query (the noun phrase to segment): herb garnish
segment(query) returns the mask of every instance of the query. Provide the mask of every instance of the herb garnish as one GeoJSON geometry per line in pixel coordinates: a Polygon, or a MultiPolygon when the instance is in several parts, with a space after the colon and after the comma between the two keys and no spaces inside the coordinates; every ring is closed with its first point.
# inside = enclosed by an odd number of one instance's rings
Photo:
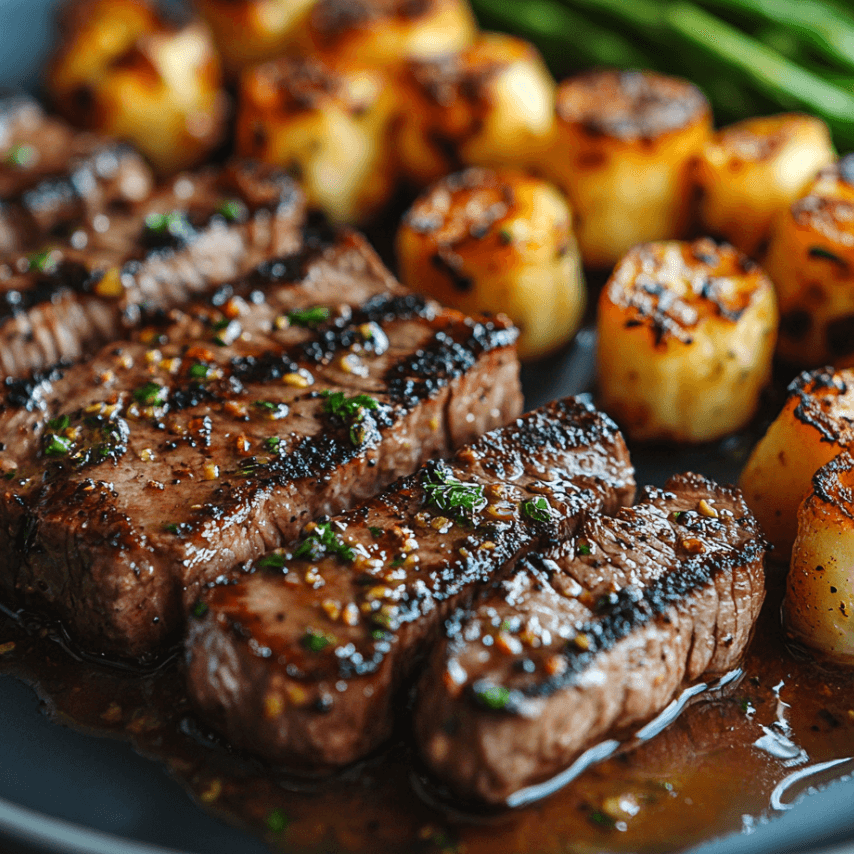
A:
{"type": "Polygon", "coordinates": [[[263,556],[257,561],[256,566],[263,569],[280,569],[284,568],[286,561],[285,556],[278,552],[273,552],[263,556]]]}
{"type": "Polygon", "coordinates": [[[189,377],[196,379],[203,379],[207,378],[211,370],[210,367],[201,363],[194,363],[189,370],[189,377]]]}
{"type": "Polygon", "coordinates": [[[380,527],[373,526],[369,526],[368,530],[374,539],[378,538],[384,534],[384,529],[380,527]]]}
{"type": "Polygon", "coordinates": [[[591,555],[591,547],[589,543],[583,540],[578,541],[577,549],[578,553],[582,555],[591,555]]]}
{"type": "Polygon", "coordinates": [[[57,266],[57,260],[53,248],[47,248],[27,256],[29,269],[45,273],[53,272],[57,266]]]}
{"type": "Polygon", "coordinates": [[[243,219],[246,214],[246,207],[243,202],[237,199],[229,199],[224,201],[217,209],[217,213],[229,222],[235,222],[243,219]]]}
{"type": "Polygon", "coordinates": [[[44,453],[48,456],[67,456],[72,447],[72,440],[68,438],[52,433],[44,435],[44,453]]]}
{"type": "Polygon", "coordinates": [[[846,261],[832,252],[820,246],[812,246],[808,251],[809,257],[818,258],[831,261],[843,267],[849,267],[846,261]]]}
{"type": "Polygon", "coordinates": [[[422,477],[422,485],[427,495],[428,501],[444,511],[458,511],[464,515],[476,512],[484,508],[488,502],[484,495],[483,487],[479,484],[462,482],[453,476],[449,468],[443,465],[438,465],[431,471],[426,471],[422,477]]]}
{"type": "Polygon", "coordinates": [[[543,496],[537,496],[536,498],[527,500],[522,503],[522,510],[524,514],[535,521],[542,522],[548,522],[552,517],[552,509],[547,499],[543,496]]]}
{"type": "Polygon", "coordinates": [[[266,820],[266,824],[269,830],[274,833],[282,833],[288,826],[290,821],[287,815],[281,809],[276,808],[269,813],[266,820]]]}
{"type": "Polygon", "coordinates": [[[46,426],[52,431],[61,432],[67,430],[71,422],[69,415],[64,414],[48,421],[46,426]]]}
{"type": "Polygon", "coordinates": [[[341,419],[349,428],[349,438],[353,445],[362,444],[368,437],[370,432],[363,424],[367,411],[378,409],[379,405],[377,400],[365,394],[360,394],[347,398],[343,392],[333,392],[326,390],[320,393],[325,398],[323,408],[324,412],[341,419]]]}
{"type": "Polygon", "coordinates": [[[490,709],[495,710],[502,710],[506,707],[510,699],[510,691],[506,686],[490,685],[475,690],[475,696],[478,702],[490,709]]]}
{"type": "Polygon", "coordinates": [[[185,213],[178,211],[166,213],[151,213],[144,220],[144,235],[148,242],[156,246],[170,246],[179,245],[188,241],[193,235],[194,231],[185,213]]]}
{"type": "Polygon", "coordinates": [[[197,601],[194,606],[192,610],[192,616],[196,618],[201,618],[205,616],[209,610],[209,606],[205,603],[201,601],[197,601]]]}
{"type": "Polygon", "coordinates": [[[295,558],[303,558],[314,561],[318,560],[328,553],[336,555],[347,561],[353,561],[356,555],[355,550],[343,542],[334,532],[330,522],[320,522],[315,524],[313,531],[298,545],[293,554],[295,558]]]}
{"type": "Polygon", "coordinates": [[[276,436],[272,436],[264,440],[264,444],[267,450],[268,450],[272,453],[278,453],[281,441],[280,437],[276,436]]]}
{"type": "Polygon", "coordinates": [[[309,328],[315,328],[322,323],[329,319],[332,311],[327,307],[319,305],[300,310],[295,310],[287,313],[287,317],[288,321],[291,325],[309,328]]]}
{"type": "Polygon", "coordinates": [[[150,406],[162,405],[166,401],[167,393],[167,389],[155,382],[151,381],[134,390],[133,395],[135,400],[143,405],[150,406]]]}
{"type": "Polygon", "coordinates": [[[302,638],[301,643],[304,648],[312,652],[320,652],[332,644],[334,644],[336,640],[334,636],[326,633],[316,631],[308,628],[302,638]]]}
{"type": "Polygon", "coordinates": [[[34,160],[36,156],[36,151],[33,146],[26,144],[17,144],[6,155],[3,162],[7,165],[19,167],[25,167],[30,165],[34,160]]]}

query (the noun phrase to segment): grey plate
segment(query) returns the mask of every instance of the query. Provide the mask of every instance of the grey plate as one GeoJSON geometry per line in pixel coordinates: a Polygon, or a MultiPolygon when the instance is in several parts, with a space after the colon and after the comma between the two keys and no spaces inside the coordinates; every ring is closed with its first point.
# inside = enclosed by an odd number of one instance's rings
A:
{"type": "MultiPolygon", "coordinates": [[[[261,854],[267,850],[259,841],[203,813],[158,764],[140,757],[124,742],[95,738],[55,725],[42,714],[32,689],[9,677],[0,677],[0,850],[5,854],[261,854]]],[[[854,782],[841,782],[805,799],[780,818],[756,827],[751,833],[731,836],[698,848],[694,854],[784,854],[835,845],[827,854],[854,854],[854,782]]],[[[0,0],[0,86],[35,86],[46,48],[51,43],[54,0],[0,0]]],[[[579,344],[567,357],[527,371],[524,379],[529,407],[586,388],[590,380],[591,340],[583,335],[579,344]]],[[[731,462],[706,449],[692,452],[648,452],[637,459],[640,482],[662,482],[673,471],[693,468],[723,481],[735,477],[731,462]]]]}

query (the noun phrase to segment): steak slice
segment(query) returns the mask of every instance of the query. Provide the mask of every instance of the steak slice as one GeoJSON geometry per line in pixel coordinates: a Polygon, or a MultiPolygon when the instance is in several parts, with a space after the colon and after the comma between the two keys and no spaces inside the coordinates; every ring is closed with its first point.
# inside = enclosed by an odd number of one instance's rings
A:
{"type": "Polygon", "coordinates": [[[481,437],[445,463],[432,463],[352,510],[308,529],[298,546],[268,554],[237,583],[215,586],[199,605],[188,632],[186,656],[189,693],[203,716],[235,744],[292,767],[325,770],[359,759],[385,740],[392,729],[401,687],[438,636],[442,622],[456,607],[469,602],[479,586],[505,571],[527,553],[573,531],[583,509],[613,510],[634,496],[633,473],[623,439],[612,421],[582,400],[569,399],[525,415],[514,424],[481,437]]]}
{"type": "Polygon", "coordinates": [[[150,194],[154,178],[143,158],[129,145],[74,129],[61,120],[46,115],[35,101],[23,95],[0,96],[0,253],[24,252],[41,249],[48,241],[68,239],[75,226],[99,213],[107,213],[111,205],[141,202],[150,194]]]}
{"type": "Polygon", "coordinates": [[[521,564],[511,576],[495,584],[470,613],[458,612],[448,624],[448,636],[435,648],[418,689],[415,723],[419,748],[430,769],[459,796],[497,804],[520,802],[537,793],[525,790],[552,778],[598,741],[653,718],[688,684],[722,675],[736,667],[745,650],[764,597],[764,541],[739,492],[689,473],[671,478],[665,491],[647,487],[638,505],[622,510],[614,517],[590,516],[572,539],[521,564]]]}
{"type": "Polygon", "coordinates": [[[0,423],[5,445],[1,464],[6,477],[0,501],[0,545],[8,556],[0,574],[0,589],[8,601],[59,616],[78,643],[89,650],[122,657],[143,657],[175,639],[201,586],[293,538],[310,518],[339,511],[418,467],[428,457],[450,453],[454,446],[516,416],[521,408],[514,330],[506,321],[477,321],[404,292],[361,238],[347,232],[333,244],[267,265],[238,286],[219,291],[209,304],[171,315],[170,322],[142,330],[138,340],[111,344],[86,363],[44,372],[29,380],[6,380],[0,423]]]}
{"type": "Polygon", "coordinates": [[[295,252],[300,246],[305,211],[302,193],[286,174],[272,167],[237,161],[223,168],[212,168],[181,176],[140,204],[115,206],[80,224],[66,241],[50,241],[41,253],[8,257],[0,266],[0,374],[21,377],[64,360],[72,361],[94,352],[97,346],[124,336],[127,329],[139,323],[145,312],[172,307],[234,278],[245,275],[263,261],[295,252]]]}

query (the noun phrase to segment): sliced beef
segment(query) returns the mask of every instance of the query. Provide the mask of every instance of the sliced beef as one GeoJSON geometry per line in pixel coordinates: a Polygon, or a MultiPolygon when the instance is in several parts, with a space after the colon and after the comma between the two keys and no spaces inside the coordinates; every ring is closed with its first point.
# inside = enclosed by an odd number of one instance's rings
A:
{"type": "Polygon", "coordinates": [[[125,335],[149,311],[168,308],[246,273],[265,260],[292,253],[299,248],[305,211],[302,193],[286,174],[274,168],[239,161],[222,168],[213,168],[181,176],[139,204],[118,204],[86,221],[81,221],[67,240],[49,241],[40,252],[8,257],[0,267],[0,374],[20,377],[63,360],[74,360],[94,352],[97,346],[125,335]]]}
{"type": "Polygon", "coordinates": [[[569,399],[525,415],[514,424],[481,437],[445,463],[432,463],[352,510],[308,529],[298,545],[268,554],[236,583],[215,586],[199,605],[188,633],[186,659],[190,694],[203,716],[237,745],[256,752],[272,762],[316,770],[343,765],[365,755],[390,735],[403,684],[437,638],[442,621],[456,608],[470,601],[478,587],[507,571],[525,554],[573,531],[583,510],[613,510],[634,496],[633,474],[624,442],[615,425],[586,402],[569,399]]]}
{"type": "Polygon", "coordinates": [[[679,475],[670,480],[665,491],[647,488],[639,504],[612,517],[590,516],[571,540],[520,563],[512,575],[495,584],[470,612],[458,612],[448,624],[448,635],[435,649],[417,690],[416,729],[419,746],[429,768],[459,796],[501,805],[537,794],[527,789],[550,779],[594,744],[655,717],[685,685],[726,674],[739,664],[764,598],[764,541],[739,492],[694,475],[679,475]]]}
{"type": "Polygon", "coordinates": [[[345,508],[416,468],[428,457],[446,455],[457,445],[516,416],[521,407],[514,329],[502,321],[476,321],[404,292],[361,239],[347,233],[335,242],[265,266],[237,286],[221,289],[208,303],[172,314],[140,332],[138,340],[111,344],[85,364],[42,372],[30,380],[6,380],[0,418],[5,479],[0,500],[0,546],[8,556],[0,572],[0,588],[6,601],[58,615],[81,647],[115,656],[144,656],[174,639],[201,585],[296,537],[307,520],[345,508]]]}
{"type": "Polygon", "coordinates": [[[107,213],[112,205],[140,203],[151,193],[154,178],[143,158],[128,145],[74,129],[61,120],[46,115],[35,101],[23,95],[0,96],[0,253],[38,251],[54,241],[67,241],[78,225],[101,213],[107,213]]]}

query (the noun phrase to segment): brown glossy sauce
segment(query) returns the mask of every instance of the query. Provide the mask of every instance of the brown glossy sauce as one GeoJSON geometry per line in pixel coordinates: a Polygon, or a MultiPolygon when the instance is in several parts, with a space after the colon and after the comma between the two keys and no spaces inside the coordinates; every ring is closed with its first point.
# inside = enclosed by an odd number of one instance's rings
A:
{"type": "MultiPolygon", "coordinates": [[[[728,832],[741,830],[750,819],[770,814],[773,790],[792,773],[827,761],[854,756],[854,674],[823,669],[785,649],[780,628],[781,569],[770,566],[769,595],[744,665],[744,679],[721,694],[702,696],[658,737],[594,766],[557,793],[530,807],[489,816],[466,815],[440,805],[440,797],[417,779],[407,731],[382,753],[334,778],[321,781],[299,780],[263,767],[255,760],[234,755],[215,742],[194,717],[183,690],[179,666],[173,661],[152,675],[127,674],[76,660],[41,633],[0,618],[0,670],[29,682],[46,701],[51,718],[93,734],[128,738],[140,753],[163,763],[187,787],[201,807],[266,838],[275,850],[290,852],[458,852],[466,854],[522,854],[571,851],[677,851],[728,832]]],[[[807,778],[777,796],[786,804],[807,787],[854,771],[853,761],[807,778]]]]}

